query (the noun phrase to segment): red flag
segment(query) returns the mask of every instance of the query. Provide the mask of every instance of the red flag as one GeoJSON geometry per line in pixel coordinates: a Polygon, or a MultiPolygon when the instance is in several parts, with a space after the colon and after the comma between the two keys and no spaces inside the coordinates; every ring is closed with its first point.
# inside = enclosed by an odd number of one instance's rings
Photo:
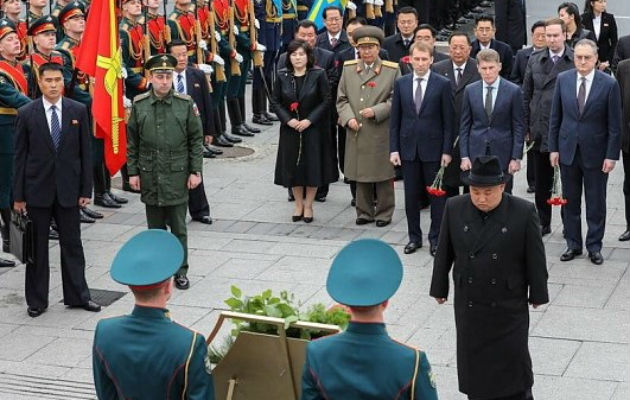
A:
{"type": "Polygon", "coordinates": [[[116,15],[115,0],[92,0],[85,29],[77,59],[76,67],[95,78],[92,106],[92,113],[95,123],[95,136],[105,140],[105,163],[112,176],[126,163],[126,127],[124,117],[125,113],[123,103],[122,59],[119,38],[119,30],[116,15]]]}

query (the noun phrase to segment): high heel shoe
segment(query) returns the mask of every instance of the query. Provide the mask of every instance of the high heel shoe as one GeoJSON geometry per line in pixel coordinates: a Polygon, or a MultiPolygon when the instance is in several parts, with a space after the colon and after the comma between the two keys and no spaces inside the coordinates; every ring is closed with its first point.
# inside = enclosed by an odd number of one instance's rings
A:
{"type": "Polygon", "coordinates": [[[305,216],[303,217],[303,221],[306,223],[311,223],[313,220],[313,215],[309,216],[311,217],[307,217],[305,216]]]}
{"type": "Polygon", "coordinates": [[[301,215],[293,215],[292,218],[292,222],[296,222],[300,221],[303,217],[302,213],[301,215]]]}

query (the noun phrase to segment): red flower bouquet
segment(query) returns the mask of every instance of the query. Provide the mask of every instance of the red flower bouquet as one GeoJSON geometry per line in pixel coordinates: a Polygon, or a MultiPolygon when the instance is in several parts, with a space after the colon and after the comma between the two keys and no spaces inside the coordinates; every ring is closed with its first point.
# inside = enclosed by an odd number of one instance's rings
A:
{"type": "Polygon", "coordinates": [[[446,195],[446,191],[442,189],[442,184],[445,167],[441,166],[431,186],[427,186],[426,189],[429,194],[436,197],[440,197],[446,195]]]}
{"type": "Polygon", "coordinates": [[[554,172],[552,190],[551,197],[546,201],[548,205],[556,206],[560,206],[568,204],[568,199],[563,198],[562,189],[560,170],[559,166],[554,166],[554,172]]]}

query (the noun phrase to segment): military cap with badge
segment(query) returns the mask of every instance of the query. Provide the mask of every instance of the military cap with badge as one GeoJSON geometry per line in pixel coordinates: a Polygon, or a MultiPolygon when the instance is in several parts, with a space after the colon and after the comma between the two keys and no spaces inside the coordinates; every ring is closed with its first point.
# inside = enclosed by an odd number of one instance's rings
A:
{"type": "Polygon", "coordinates": [[[84,17],[85,15],[85,6],[83,2],[79,1],[74,1],[69,3],[65,6],[63,8],[59,13],[58,19],[61,26],[63,26],[65,22],[72,18],[79,17],[77,16],[84,17]]]}
{"type": "Polygon", "coordinates": [[[17,33],[16,27],[14,23],[6,18],[2,18],[1,20],[0,18],[0,40],[1,40],[7,35],[11,33],[17,33]]]}
{"type": "Polygon", "coordinates": [[[57,32],[57,27],[55,21],[52,16],[48,15],[40,18],[32,22],[27,32],[28,36],[35,36],[42,33],[49,32],[57,32]]]}
{"type": "Polygon", "coordinates": [[[177,64],[177,59],[173,56],[169,54],[164,54],[160,55],[155,55],[149,58],[146,62],[144,68],[149,71],[153,73],[157,73],[172,72],[175,68],[177,64]]]}

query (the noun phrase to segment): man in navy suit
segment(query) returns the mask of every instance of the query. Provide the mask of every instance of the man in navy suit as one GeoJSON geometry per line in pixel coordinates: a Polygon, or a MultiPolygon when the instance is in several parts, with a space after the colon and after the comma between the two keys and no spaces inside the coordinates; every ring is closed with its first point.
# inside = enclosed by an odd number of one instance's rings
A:
{"type": "Polygon", "coordinates": [[[331,6],[324,9],[322,15],[326,30],[319,34],[317,38],[316,46],[335,53],[338,53],[348,48],[352,47],[349,41],[347,33],[342,29],[343,23],[343,14],[341,9],[335,6],[331,6]]]}
{"type": "Polygon", "coordinates": [[[481,15],[475,19],[475,28],[474,33],[476,38],[472,43],[471,57],[475,58],[479,51],[486,49],[494,49],[499,55],[502,66],[501,71],[501,76],[507,79],[509,78],[512,70],[513,58],[513,53],[511,47],[507,44],[494,38],[496,31],[493,17],[486,15],[481,15]]]}
{"type": "Polygon", "coordinates": [[[552,166],[560,165],[563,187],[563,193],[568,202],[564,207],[563,221],[567,248],[560,258],[561,261],[568,261],[582,254],[583,241],[581,231],[581,198],[583,185],[586,205],[586,218],[588,228],[585,245],[592,263],[600,266],[603,262],[601,248],[605,229],[606,207],[606,190],[608,175],[614,168],[620,152],[621,112],[620,90],[616,81],[608,75],[596,69],[598,54],[597,44],[589,39],[581,39],[574,48],[574,61],[576,69],[567,71],[558,75],[552,105],[549,132],[549,142],[550,160],[552,166]]]}
{"type": "Polygon", "coordinates": [[[60,249],[64,304],[73,307],[81,307],[88,311],[100,311],[101,307],[91,301],[84,273],[85,261],[81,238],[79,207],[83,207],[90,203],[92,187],[92,166],[90,144],[89,119],[86,106],[63,96],[63,67],[55,63],[47,63],[40,66],[38,81],[43,97],[19,108],[16,123],[15,147],[14,210],[20,213],[28,212],[33,224],[35,262],[26,264],[25,295],[28,307],[28,316],[36,317],[45,312],[48,306],[49,276],[49,258],[48,239],[51,216],[58,225],[60,249]]]}
{"type": "MultiPolygon", "coordinates": [[[[471,169],[473,160],[484,155],[494,155],[498,157],[503,171],[512,174],[520,170],[520,163],[523,152],[524,129],[522,93],[520,87],[498,76],[502,66],[498,53],[491,49],[484,49],[477,54],[478,67],[482,80],[469,85],[465,89],[461,112],[459,143],[461,158],[461,170],[466,171],[471,169]]],[[[506,185],[506,192],[511,193],[512,179],[506,185]]]]}
{"type": "MultiPolygon", "coordinates": [[[[390,116],[390,160],[394,166],[401,165],[404,181],[406,214],[408,226],[409,242],[404,249],[405,254],[413,253],[422,246],[422,233],[420,227],[420,196],[427,186],[431,186],[440,167],[448,165],[451,160],[452,143],[454,135],[454,102],[450,82],[447,78],[431,72],[430,67],[433,60],[433,48],[422,42],[417,42],[412,45],[410,57],[414,72],[398,79],[395,83],[390,116]]],[[[433,256],[437,249],[437,244],[445,197],[434,197],[431,201],[431,227],[429,232],[430,252],[433,256]]]]}

